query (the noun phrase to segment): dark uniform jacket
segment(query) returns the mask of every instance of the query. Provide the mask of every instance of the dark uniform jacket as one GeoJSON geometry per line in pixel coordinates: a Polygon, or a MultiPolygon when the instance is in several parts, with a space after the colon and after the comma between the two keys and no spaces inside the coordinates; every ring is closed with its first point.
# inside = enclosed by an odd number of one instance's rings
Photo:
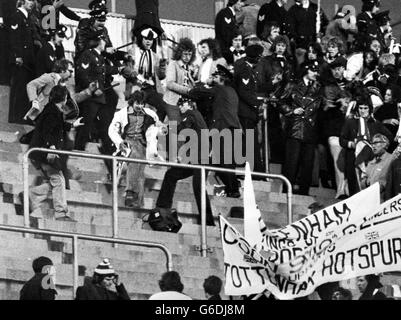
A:
{"type": "Polygon", "coordinates": [[[339,137],[341,133],[341,130],[345,122],[345,110],[342,110],[341,103],[337,102],[337,100],[351,96],[350,92],[346,88],[342,86],[333,79],[331,83],[327,83],[327,84],[324,88],[324,105],[322,114],[323,128],[323,132],[326,138],[333,136],[339,137]]]}
{"type": "Polygon", "coordinates": [[[318,139],[317,128],[317,118],[319,109],[322,103],[322,87],[317,81],[311,86],[306,85],[303,79],[302,79],[296,83],[291,90],[290,96],[285,100],[283,104],[279,105],[280,110],[286,117],[286,127],[287,137],[290,138],[300,140],[306,143],[316,143],[318,139]],[[304,109],[304,113],[300,115],[295,115],[294,110],[298,108],[304,109]]]}
{"type": "MultiPolygon", "coordinates": [[[[77,29],[76,37],[74,41],[75,49],[75,62],[79,59],[82,53],[86,50],[94,48],[96,44],[96,40],[90,40],[92,36],[97,30],[94,26],[95,18],[86,18],[79,21],[77,29]]],[[[103,34],[106,40],[106,48],[112,47],[112,45],[108,32],[107,28],[103,28],[103,34]]]]}
{"type": "Polygon", "coordinates": [[[288,34],[289,30],[288,17],[288,13],[284,6],[280,7],[275,0],[270,0],[272,1],[261,6],[258,14],[257,27],[257,36],[261,39],[265,27],[267,24],[274,21],[278,23],[280,27],[280,33],[286,35],[288,34]]]}
{"type": "MultiPolygon", "coordinates": [[[[294,5],[289,9],[288,14],[288,21],[290,28],[290,38],[294,38],[297,46],[298,47],[306,48],[307,44],[316,40],[316,30],[317,8],[317,4],[310,2],[308,9],[304,9],[301,5],[294,5]]],[[[321,11],[321,31],[323,34],[325,29],[328,24],[328,20],[325,14],[321,11]]]]}
{"type": "Polygon", "coordinates": [[[33,27],[30,19],[25,17],[25,16],[20,10],[16,10],[16,12],[12,16],[10,20],[10,62],[14,64],[17,57],[22,58],[24,62],[24,65],[30,68],[34,67],[34,44],[33,27]]]}
{"type": "Polygon", "coordinates": [[[229,49],[231,46],[233,37],[238,30],[238,28],[235,15],[234,15],[232,10],[228,7],[224,8],[225,9],[220,10],[216,17],[215,22],[215,35],[216,39],[220,45],[224,58],[229,60],[229,53],[230,55],[229,49]]]}
{"type": "Polygon", "coordinates": [[[75,300],[131,300],[123,284],[116,286],[117,292],[111,291],[99,286],[94,284],[88,280],[86,280],[84,285],[77,288],[76,296],[75,300]]]}
{"type": "Polygon", "coordinates": [[[55,296],[57,295],[57,291],[53,289],[49,288],[50,289],[44,289],[42,283],[43,278],[47,276],[47,274],[37,273],[39,274],[35,274],[27,283],[26,282],[20,292],[20,300],[55,300],[55,296]]]}
{"type": "Polygon", "coordinates": [[[199,97],[203,95],[212,97],[212,114],[211,129],[216,129],[220,131],[224,129],[237,129],[242,128],[238,118],[238,107],[239,101],[238,96],[236,92],[231,86],[221,85],[216,85],[210,89],[202,88],[196,88],[190,91],[190,95],[194,97],[198,96],[199,97]]]}
{"type": "Polygon", "coordinates": [[[377,39],[378,37],[378,33],[379,29],[376,22],[372,16],[371,18],[367,12],[363,12],[357,15],[357,24],[358,32],[360,39],[365,45],[372,39],[377,39]]]}
{"type": "Polygon", "coordinates": [[[53,47],[53,45],[48,42],[46,42],[43,46],[38,52],[36,58],[36,76],[39,77],[44,74],[46,73],[50,73],[52,72],[55,61],[57,60],[55,47],[53,47]]]}
{"type": "Polygon", "coordinates": [[[106,77],[112,74],[116,74],[118,72],[118,68],[114,66],[106,65],[105,62],[105,58],[95,49],[89,49],[84,52],[80,57],[77,62],[76,67],[76,82],[77,90],[81,91],[87,88],[91,82],[97,81],[99,85],[99,89],[104,93],[99,96],[94,96],[88,100],[95,101],[102,104],[106,104],[106,101],[104,91],[106,87],[106,77]]]}
{"type": "Polygon", "coordinates": [[[238,114],[240,118],[246,118],[256,122],[258,121],[258,109],[260,102],[257,98],[257,91],[258,87],[257,78],[257,73],[252,67],[245,59],[240,59],[234,66],[234,84],[239,97],[239,110],[238,114]]]}
{"type": "MultiPolygon", "coordinates": [[[[61,150],[65,149],[66,143],[66,133],[72,128],[70,123],[65,122],[63,114],[54,103],[48,103],[38,118],[30,145],[30,148],[38,147],[41,148],[48,148],[53,145],[57,150],[61,150]]],[[[32,153],[30,157],[34,162],[47,163],[47,153],[32,153]]]]}

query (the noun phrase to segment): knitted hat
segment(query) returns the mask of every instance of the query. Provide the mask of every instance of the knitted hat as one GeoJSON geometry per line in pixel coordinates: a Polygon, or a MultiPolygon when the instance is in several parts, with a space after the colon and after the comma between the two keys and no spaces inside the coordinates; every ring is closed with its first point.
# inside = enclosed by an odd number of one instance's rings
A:
{"type": "Polygon", "coordinates": [[[42,267],[54,265],[51,259],[47,257],[43,256],[42,256],[35,259],[32,264],[32,267],[35,273],[42,273],[43,269],[44,268],[42,267]]]}
{"type": "Polygon", "coordinates": [[[112,267],[108,258],[105,258],[95,269],[94,273],[98,275],[107,276],[111,275],[115,275],[115,271],[113,267],[113,265],[112,267]]]}

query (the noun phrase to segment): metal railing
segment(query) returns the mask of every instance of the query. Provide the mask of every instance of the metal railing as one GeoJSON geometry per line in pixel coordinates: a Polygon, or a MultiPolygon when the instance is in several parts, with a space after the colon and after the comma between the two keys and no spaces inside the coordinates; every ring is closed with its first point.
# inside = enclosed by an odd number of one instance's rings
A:
{"type": "Polygon", "coordinates": [[[89,241],[102,242],[134,246],[138,246],[158,249],[162,250],[166,257],[166,263],[167,271],[173,271],[172,255],[168,248],[164,245],[160,243],[152,242],[140,241],[124,239],[112,238],[100,236],[95,236],[72,233],[60,232],[45,230],[41,230],[30,228],[18,227],[12,226],[0,225],[0,231],[8,231],[15,232],[36,234],[43,235],[47,235],[57,237],[68,238],[72,239],[73,270],[73,297],[74,299],[78,286],[79,271],[78,268],[78,240],[85,240],[89,241]]]}
{"type": "MultiPolygon", "coordinates": [[[[33,148],[24,153],[23,160],[24,208],[24,224],[27,229],[30,226],[29,221],[29,155],[33,152],[39,152],[70,156],[101,160],[112,160],[112,196],[113,218],[112,229],[114,238],[118,237],[118,182],[116,178],[117,174],[117,162],[120,161],[131,163],[139,163],[151,165],[174,167],[198,170],[201,170],[201,247],[200,249],[202,257],[207,257],[207,239],[206,216],[206,171],[213,171],[231,173],[235,173],[241,175],[245,175],[245,171],[198,165],[184,164],[177,163],[128,158],[80,152],[66,151],[41,148],[33,148]]],[[[285,176],[279,175],[253,172],[250,174],[257,176],[272,179],[282,180],[287,186],[287,210],[288,224],[291,224],[293,219],[292,214],[292,186],[289,180],[285,176]]]]}

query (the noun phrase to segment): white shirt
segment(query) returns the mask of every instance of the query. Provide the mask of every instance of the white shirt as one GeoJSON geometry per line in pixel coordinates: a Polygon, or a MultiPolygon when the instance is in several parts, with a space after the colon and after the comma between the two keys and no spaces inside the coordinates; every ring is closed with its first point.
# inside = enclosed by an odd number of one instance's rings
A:
{"type": "Polygon", "coordinates": [[[184,294],[180,293],[176,291],[163,291],[165,292],[160,292],[152,295],[149,299],[150,300],[191,300],[193,299],[184,294]]]}
{"type": "Polygon", "coordinates": [[[213,60],[211,57],[209,58],[207,58],[205,62],[204,62],[200,71],[200,81],[204,83],[206,83],[208,80],[210,76],[210,71],[212,66],[213,60]]]}
{"type": "Polygon", "coordinates": [[[25,8],[21,7],[19,7],[18,10],[19,10],[23,13],[26,18],[28,18],[28,13],[25,8]]]}
{"type": "Polygon", "coordinates": [[[53,50],[57,50],[56,49],[55,45],[51,42],[49,40],[48,44],[49,43],[53,49],[53,50]]]}

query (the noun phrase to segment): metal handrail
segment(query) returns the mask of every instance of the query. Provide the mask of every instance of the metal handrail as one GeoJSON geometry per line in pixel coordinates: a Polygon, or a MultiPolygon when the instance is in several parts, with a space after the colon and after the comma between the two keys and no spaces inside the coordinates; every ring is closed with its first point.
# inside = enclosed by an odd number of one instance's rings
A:
{"type": "Polygon", "coordinates": [[[172,255],[168,248],[164,245],[160,243],[113,238],[72,233],[51,231],[47,230],[42,230],[30,228],[19,227],[3,225],[0,225],[0,230],[4,231],[8,231],[26,233],[45,235],[53,236],[58,237],[68,238],[72,239],[73,269],[73,297],[74,299],[78,286],[78,279],[79,275],[78,264],[78,240],[83,240],[127,245],[154,248],[162,250],[166,257],[167,262],[166,263],[167,271],[173,271],[172,255]]]}
{"type": "MultiPolygon", "coordinates": [[[[112,225],[113,233],[113,237],[117,237],[118,233],[118,196],[117,192],[118,188],[118,183],[116,178],[117,165],[117,161],[133,163],[139,163],[151,165],[174,167],[198,170],[201,170],[201,201],[202,205],[201,214],[201,253],[202,257],[207,257],[207,239],[206,216],[206,171],[213,171],[229,173],[235,173],[241,175],[245,175],[245,171],[241,170],[228,169],[216,167],[178,163],[129,158],[80,152],[59,150],[40,148],[31,148],[23,155],[24,205],[24,226],[29,229],[29,155],[33,152],[40,152],[101,160],[111,160],[113,169],[112,175],[113,187],[113,221],[112,225]]],[[[281,175],[253,172],[250,174],[266,178],[282,180],[287,186],[287,210],[288,224],[291,224],[293,220],[292,211],[292,186],[290,182],[285,176],[281,175]]]]}

